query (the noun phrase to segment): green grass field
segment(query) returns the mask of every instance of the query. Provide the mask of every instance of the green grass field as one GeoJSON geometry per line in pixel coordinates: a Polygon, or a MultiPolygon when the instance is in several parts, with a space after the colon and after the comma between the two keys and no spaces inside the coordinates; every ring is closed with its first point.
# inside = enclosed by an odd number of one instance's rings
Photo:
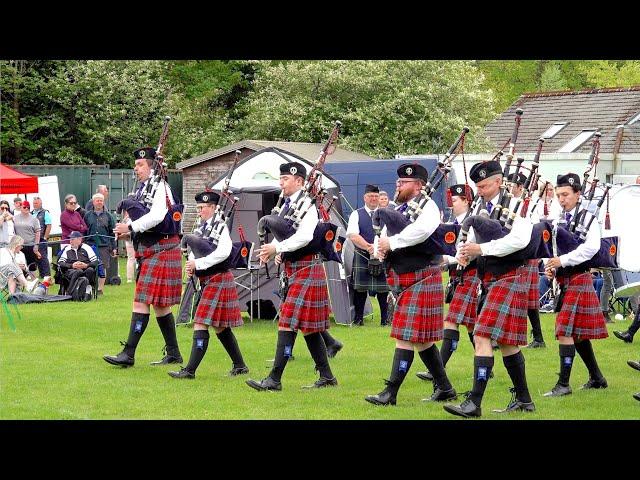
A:
{"type": "MultiPolygon", "coordinates": [[[[294,348],[295,359],[288,364],[283,374],[283,392],[257,392],[245,385],[246,378],[260,379],[268,374],[276,343],[276,323],[263,320],[249,322],[234,331],[251,372],[248,376],[226,377],[231,363],[213,332],[208,351],[193,381],[172,379],[165,373],[177,366],[153,367],[148,363],[162,358],[163,339],[153,316],[137,350],[135,367],[123,369],[109,365],[101,358],[105,354],[117,354],[121,348],[119,341],[127,338],[134,284],[106,287],[105,295],[89,303],[62,303],[21,305],[22,320],[17,322],[17,331],[12,332],[2,311],[0,338],[1,419],[316,419],[365,420],[428,419],[464,421],[445,412],[441,405],[422,402],[432,391],[431,384],[418,379],[414,373],[426,369],[417,355],[398,396],[398,406],[376,407],[364,401],[364,396],[382,391],[384,378],[388,378],[394,346],[389,327],[380,327],[377,304],[373,318],[367,317],[365,326],[352,328],[332,324],[331,333],[346,345],[330,363],[339,383],[339,387],[316,390],[301,390],[301,386],[313,383],[317,377],[304,340],[299,335],[294,348]]],[[[512,396],[508,390],[511,384],[500,355],[496,353],[495,376],[489,383],[483,403],[483,419],[553,420],[640,419],[640,404],[630,396],[640,390],[640,373],[627,367],[626,360],[640,358],[639,343],[626,344],[613,337],[612,329],[627,329],[629,319],[609,326],[610,338],[593,342],[600,366],[609,383],[607,390],[582,391],[577,388],[587,380],[587,370],[577,355],[571,381],[574,393],[569,397],[547,399],[541,396],[555,384],[559,368],[558,347],[553,335],[554,314],[542,314],[542,321],[547,349],[524,350],[529,388],[538,410],[533,414],[518,414],[505,417],[491,412],[493,408],[504,408],[512,396]]],[[[470,390],[472,383],[472,348],[463,328],[458,350],[447,365],[449,377],[459,393],[470,390]]],[[[192,328],[178,327],[178,338],[186,365],[190,353],[192,328]]]]}

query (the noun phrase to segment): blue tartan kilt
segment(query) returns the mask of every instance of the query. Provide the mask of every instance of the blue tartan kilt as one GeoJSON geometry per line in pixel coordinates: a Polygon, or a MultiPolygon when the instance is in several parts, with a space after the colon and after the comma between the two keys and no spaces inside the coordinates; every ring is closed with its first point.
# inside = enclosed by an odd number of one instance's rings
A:
{"type": "Polygon", "coordinates": [[[376,293],[382,293],[390,291],[387,283],[387,279],[383,268],[381,274],[375,278],[368,273],[368,266],[369,254],[364,250],[355,247],[354,252],[352,273],[353,277],[354,289],[360,292],[366,291],[376,293]]]}

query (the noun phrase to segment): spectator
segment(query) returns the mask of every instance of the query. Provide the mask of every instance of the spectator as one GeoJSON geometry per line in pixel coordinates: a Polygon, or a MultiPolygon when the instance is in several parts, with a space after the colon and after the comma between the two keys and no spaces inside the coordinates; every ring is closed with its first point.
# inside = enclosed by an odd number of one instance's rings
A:
{"type": "Polygon", "coordinates": [[[15,214],[20,212],[21,211],[21,207],[22,199],[19,197],[15,197],[13,201],[14,203],[14,208],[12,212],[11,210],[12,215],[16,215],[15,214]]]}
{"type": "Polygon", "coordinates": [[[42,208],[42,199],[39,197],[33,197],[33,203],[34,209],[30,212],[38,221],[40,225],[41,237],[37,248],[42,255],[38,263],[38,267],[41,279],[50,274],[50,270],[48,254],[48,240],[52,226],[51,216],[48,210],[42,208]]]}
{"type": "Polygon", "coordinates": [[[382,208],[386,208],[388,207],[393,208],[397,207],[397,204],[389,199],[388,193],[385,191],[381,190],[379,193],[379,207],[382,208]]]}
{"type": "Polygon", "coordinates": [[[95,274],[98,263],[98,258],[92,249],[87,245],[83,245],[82,240],[82,234],[77,231],[73,231],[70,235],[69,245],[65,247],[58,262],[58,266],[62,269],[61,272],[63,276],[68,283],[67,292],[70,294],[74,289],[79,278],[83,277],[87,278],[89,285],[93,285],[95,280],[95,274]]]}
{"type": "Polygon", "coordinates": [[[115,221],[111,214],[104,209],[104,197],[101,193],[97,193],[92,196],[93,205],[93,209],[86,212],[84,220],[88,228],[87,235],[87,242],[94,250],[99,257],[104,269],[104,273],[99,272],[99,279],[98,294],[103,294],[106,277],[105,273],[109,270],[111,257],[117,255],[117,251],[115,239],[113,235],[113,230],[115,227],[115,221]]]}
{"type": "Polygon", "coordinates": [[[8,287],[9,293],[14,294],[18,283],[24,288],[28,288],[28,284],[21,267],[18,263],[18,254],[22,248],[24,241],[19,235],[14,235],[7,246],[0,248],[0,290],[8,287]]]}
{"type": "Polygon", "coordinates": [[[65,205],[65,209],[60,216],[60,221],[62,232],[62,236],[63,244],[69,244],[68,240],[72,231],[77,231],[84,235],[88,229],[81,215],[76,210],[77,200],[74,194],[69,194],[64,198],[65,205]]]}
{"type": "MultiPolygon", "coordinates": [[[[106,185],[98,185],[96,192],[102,194],[104,198],[104,202],[103,202],[105,206],[104,208],[108,210],[108,196],[109,194],[108,189],[106,185]]],[[[87,212],[94,209],[93,197],[86,203],[85,207],[85,211],[87,212]]]]}
{"type": "Polygon", "coordinates": [[[20,213],[16,213],[13,218],[15,233],[24,239],[23,251],[28,267],[32,264],[38,265],[42,256],[38,248],[41,233],[40,224],[37,219],[30,214],[30,203],[26,200],[22,202],[20,213]]]}
{"type": "Polygon", "coordinates": [[[0,203],[0,248],[6,246],[15,233],[13,218],[13,216],[10,212],[10,207],[8,201],[2,200],[0,203]]]}

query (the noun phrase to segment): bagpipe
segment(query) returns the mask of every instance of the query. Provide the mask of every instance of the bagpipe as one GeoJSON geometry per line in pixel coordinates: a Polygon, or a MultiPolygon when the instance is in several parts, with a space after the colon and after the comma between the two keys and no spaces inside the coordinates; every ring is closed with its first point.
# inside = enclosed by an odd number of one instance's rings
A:
{"type": "MultiPolygon", "coordinates": [[[[126,211],[130,219],[134,221],[149,213],[156,192],[160,185],[167,182],[167,165],[164,161],[163,152],[168,136],[168,128],[170,117],[166,116],[153,163],[149,180],[144,190],[138,195],[132,193],[118,203],[115,211],[119,214],[126,211]]],[[[150,232],[165,235],[181,234],[181,225],[184,208],[184,204],[176,202],[172,205],[165,190],[167,213],[160,223],[148,230],[150,232]]]]}
{"type": "MultiPolygon", "coordinates": [[[[211,223],[202,227],[200,232],[183,235],[181,242],[181,251],[186,252],[190,249],[196,259],[207,256],[217,249],[220,237],[225,226],[230,229],[230,224],[233,218],[237,204],[239,200],[229,189],[230,180],[239,160],[240,151],[236,150],[233,164],[225,180],[211,223]]],[[[243,228],[239,226],[240,241],[232,243],[232,249],[228,259],[231,268],[248,268],[251,243],[245,239],[243,228]]]]}
{"type": "MultiPolygon", "coordinates": [[[[372,275],[381,269],[381,263],[377,256],[377,241],[383,226],[386,226],[388,236],[399,234],[409,225],[415,221],[422,212],[434,193],[445,179],[452,168],[451,163],[458,153],[454,153],[459,147],[463,148],[465,135],[470,131],[465,126],[459,136],[431,174],[417,197],[409,202],[404,212],[387,208],[380,208],[376,210],[372,218],[373,227],[376,234],[374,241],[374,253],[369,262],[369,270],[372,275]]],[[[441,223],[435,231],[424,241],[418,244],[425,254],[434,255],[449,255],[453,257],[456,253],[455,242],[460,226],[452,223],[441,223]]]]}
{"type": "Polygon", "coordinates": [[[264,245],[267,233],[271,233],[279,242],[292,236],[298,229],[303,219],[312,206],[316,205],[321,218],[314,231],[313,238],[305,248],[310,252],[319,253],[325,261],[333,261],[342,262],[340,254],[344,240],[344,236],[338,236],[338,226],[331,222],[329,212],[337,197],[333,197],[328,209],[323,204],[327,191],[321,187],[321,182],[324,164],[327,156],[335,151],[335,145],[341,125],[341,121],[336,121],[334,127],[315,164],[309,173],[298,198],[284,215],[280,217],[284,195],[282,191],[276,205],[272,210],[271,214],[261,217],[257,225],[257,231],[260,241],[260,246],[264,245]]]}

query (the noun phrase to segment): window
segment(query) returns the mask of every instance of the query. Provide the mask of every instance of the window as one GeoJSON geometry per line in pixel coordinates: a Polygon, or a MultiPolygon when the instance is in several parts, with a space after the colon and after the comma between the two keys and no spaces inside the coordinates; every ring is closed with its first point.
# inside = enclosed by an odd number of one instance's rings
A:
{"type": "Polygon", "coordinates": [[[638,112],[627,124],[627,125],[631,125],[639,121],[640,119],[640,112],[638,112]]]}
{"type": "Polygon", "coordinates": [[[567,124],[567,122],[557,122],[553,124],[540,136],[545,139],[549,139],[552,138],[564,128],[567,124]]]}
{"type": "Polygon", "coordinates": [[[582,132],[575,137],[558,150],[559,153],[568,153],[576,151],[580,147],[586,142],[595,134],[596,130],[582,130],[582,132]]]}

